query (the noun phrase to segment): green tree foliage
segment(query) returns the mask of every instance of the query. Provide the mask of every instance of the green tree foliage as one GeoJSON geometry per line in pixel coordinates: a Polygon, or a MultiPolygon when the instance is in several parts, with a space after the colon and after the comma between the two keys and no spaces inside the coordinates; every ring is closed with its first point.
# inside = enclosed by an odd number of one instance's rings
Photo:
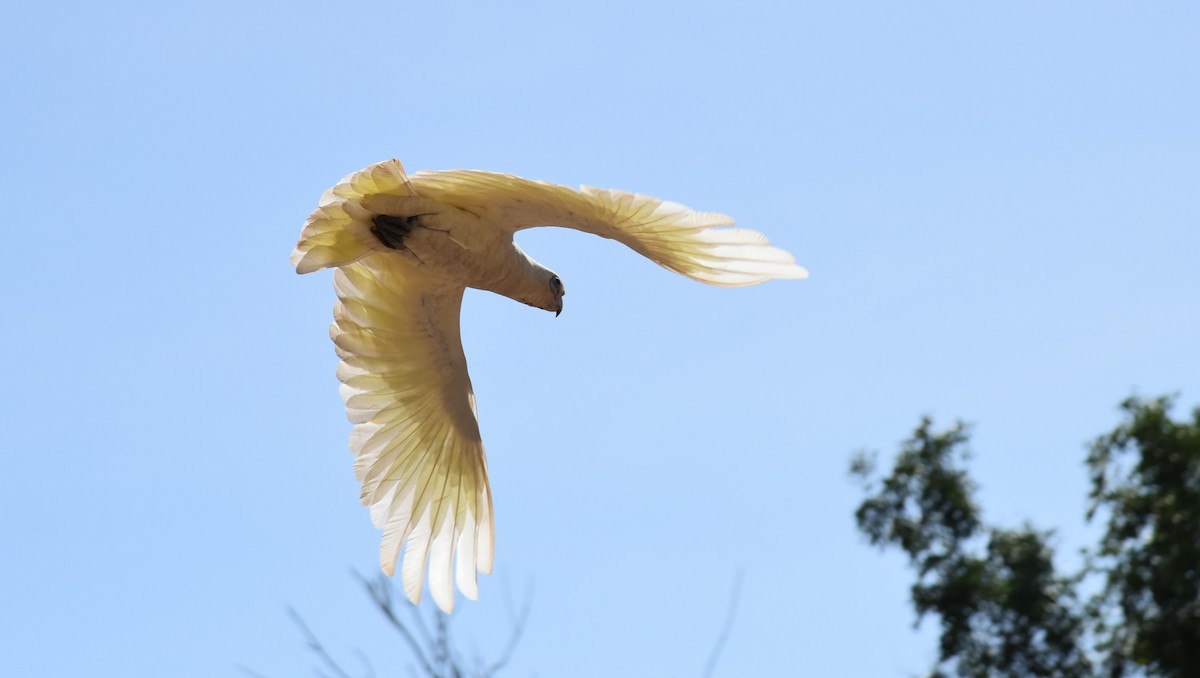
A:
{"type": "MultiPolygon", "coordinates": [[[[1029,529],[1007,530],[983,526],[973,496],[975,487],[962,467],[968,435],[962,424],[937,433],[926,418],[904,445],[889,476],[883,479],[877,492],[864,501],[855,514],[860,528],[876,546],[900,546],[919,574],[911,598],[920,619],[929,613],[940,617],[942,629],[939,662],[932,675],[941,677],[950,664],[960,676],[1045,676],[1080,677],[1090,675],[1091,666],[1079,647],[1084,624],[1070,582],[1056,575],[1046,534],[1029,529]]],[[[859,456],[852,469],[874,490],[873,460],[859,456]]]]}
{"type": "Polygon", "coordinates": [[[1049,533],[1027,526],[1008,530],[984,524],[974,499],[975,487],[966,470],[968,431],[959,423],[940,433],[925,418],[898,454],[889,476],[878,477],[874,456],[856,456],[850,471],[863,480],[868,496],[855,513],[858,526],[874,546],[900,548],[918,573],[910,595],[919,620],[930,614],[941,619],[940,656],[930,675],[979,678],[1022,677],[1162,676],[1176,678],[1200,675],[1200,408],[1191,423],[1174,422],[1168,415],[1171,403],[1167,398],[1150,401],[1128,400],[1122,405],[1128,419],[1117,430],[1096,440],[1087,459],[1092,485],[1089,520],[1101,514],[1109,519],[1106,533],[1083,571],[1064,576],[1055,569],[1049,533]],[[1088,601],[1080,601],[1078,585],[1091,574],[1103,579],[1103,590],[1088,601]]]}
{"type": "Polygon", "coordinates": [[[1200,676],[1200,408],[1194,409],[1191,423],[1175,422],[1168,415],[1171,402],[1166,398],[1147,402],[1131,399],[1122,404],[1128,420],[1113,432],[1094,441],[1087,461],[1092,483],[1089,520],[1098,513],[1107,514],[1107,528],[1096,552],[1095,568],[1104,578],[1104,589],[1091,605],[1109,677],[1125,676],[1133,666],[1152,676],[1200,676]]]}

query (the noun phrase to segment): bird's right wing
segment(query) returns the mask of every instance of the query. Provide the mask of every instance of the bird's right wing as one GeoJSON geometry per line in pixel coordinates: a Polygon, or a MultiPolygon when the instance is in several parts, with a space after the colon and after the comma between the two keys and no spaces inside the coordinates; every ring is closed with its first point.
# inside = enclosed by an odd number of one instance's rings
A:
{"type": "Polygon", "coordinates": [[[430,590],[439,607],[450,613],[454,603],[453,581],[469,599],[477,596],[476,572],[491,572],[493,545],[492,504],[473,393],[460,338],[460,312],[464,288],[419,273],[414,267],[395,267],[389,253],[375,253],[339,267],[333,277],[338,298],[330,333],[341,361],[337,371],[349,419],[355,424],[350,437],[357,479],[362,482],[362,502],[370,508],[374,525],[383,529],[380,557],[382,569],[391,576],[403,546],[402,580],[407,595],[415,604],[420,598],[426,566],[429,570],[430,590]]]}
{"type": "Polygon", "coordinates": [[[731,217],[718,213],[698,212],[680,204],[628,192],[584,186],[577,190],[564,186],[481,170],[453,170],[445,171],[421,171],[411,176],[408,186],[417,195],[449,204],[477,215],[485,222],[513,231],[534,226],[564,226],[619,241],[667,269],[705,283],[723,286],[750,286],[774,278],[805,279],[808,274],[787,251],[771,246],[765,235],[745,228],[721,228],[735,224],[731,217]]]}

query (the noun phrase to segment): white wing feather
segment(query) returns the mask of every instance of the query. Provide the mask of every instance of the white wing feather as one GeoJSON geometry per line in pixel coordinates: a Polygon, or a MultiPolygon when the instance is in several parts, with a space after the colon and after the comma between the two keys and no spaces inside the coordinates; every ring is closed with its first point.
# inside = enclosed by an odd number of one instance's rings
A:
{"type": "Polygon", "coordinates": [[[680,204],[628,192],[583,186],[580,190],[505,174],[474,170],[422,171],[413,175],[407,187],[420,196],[445,202],[480,216],[484,222],[512,231],[535,226],[564,226],[619,241],[667,269],[705,283],[723,286],[748,286],[774,278],[804,279],[808,274],[787,251],[771,246],[765,235],[745,228],[722,228],[735,224],[731,217],[718,213],[698,212],[680,204]]]}
{"type": "Polygon", "coordinates": [[[375,526],[382,528],[381,567],[390,576],[403,546],[402,580],[407,596],[416,604],[421,596],[424,573],[428,566],[430,591],[438,606],[449,613],[453,608],[455,579],[462,593],[473,600],[477,595],[476,572],[490,573],[492,565],[492,510],[485,458],[477,423],[474,398],[459,335],[459,318],[463,289],[386,263],[385,255],[373,255],[337,269],[334,279],[338,296],[331,333],[341,362],[337,370],[349,419],[355,424],[350,440],[364,504],[370,507],[375,526]]]}

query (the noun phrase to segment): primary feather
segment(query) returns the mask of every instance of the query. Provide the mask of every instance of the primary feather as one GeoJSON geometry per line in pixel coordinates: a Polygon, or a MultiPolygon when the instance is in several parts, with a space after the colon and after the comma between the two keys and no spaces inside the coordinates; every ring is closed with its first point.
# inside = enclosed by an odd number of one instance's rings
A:
{"type": "Polygon", "coordinates": [[[356,455],[355,473],[362,486],[362,502],[371,507],[374,524],[383,529],[380,566],[391,575],[402,546],[408,550],[401,575],[409,598],[419,600],[423,573],[429,561],[430,590],[440,608],[453,609],[452,554],[457,547],[459,560],[456,576],[459,588],[468,598],[476,598],[476,571],[490,573],[492,561],[491,499],[483,447],[476,419],[474,399],[459,335],[459,318],[463,289],[398,267],[388,267],[386,258],[378,255],[344,266],[333,276],[338,297],[330,333],[342,362],[337,369],[348,417],[354,424],[349,445],[356,455]]]}
{"type": "Polygon", "coordinates": [[[479,214],[497,227],[512,231],[535,226],[564,226],[619,241],[666,268],[705,283],[724,286],[748,286],[774,278],[806,279],[807,273],[788,252],[771,246],[764,234],[748,229],[718,228],[735,224],[731,217],[718,213],[694,211],[682,205],[639,194],[583,186],[577,191],[567,187],[503,174],[474,170],[422,171],[412,177],[412,184],[422,195],[479,214]]]}
{"type": "Polygon", "coordinates": [[[772,246],[760,232],[732,227],[732,218],[633,193],[587,187],[576,189],[504,174],[473,170],[427,171],[408,176],[398,161],[390,160],[351,174],[325,193],[306,223],[290,260],[300,274],[333,266],[337,298],[330,333],[341,361],[337,371],[348,417],[354,425],[349,441],[364,502],[382,533],[381,568],[391,576],[403,549],[402,580],[408,598],[419,603],[426,570],[432,596],[443,611],[452,611],[454,582],[467,598],[477,597],[477,572],[490,573],[493,560],[492,501],[474,399],[458,328],[464,288],[486,289],[547,310],[561,311],[563,289],[556,275],[524,254],[511,240],[515,230],[555,224],[617,240],[669,270],[712,285],[745,286],[776,278],[802,279],[808,276],[788,252],[772,246]]]}

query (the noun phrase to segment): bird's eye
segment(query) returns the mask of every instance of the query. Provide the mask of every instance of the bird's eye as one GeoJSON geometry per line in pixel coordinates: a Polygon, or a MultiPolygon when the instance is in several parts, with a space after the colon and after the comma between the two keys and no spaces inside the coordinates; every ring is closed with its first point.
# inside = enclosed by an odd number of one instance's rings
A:
{"type": "Polygon", "coordinates": [[[550,280],[550,284],[552,288],[556,293],[562,290],[562,285],[561,281],[557,276],[553,276],[550,280]]]}

